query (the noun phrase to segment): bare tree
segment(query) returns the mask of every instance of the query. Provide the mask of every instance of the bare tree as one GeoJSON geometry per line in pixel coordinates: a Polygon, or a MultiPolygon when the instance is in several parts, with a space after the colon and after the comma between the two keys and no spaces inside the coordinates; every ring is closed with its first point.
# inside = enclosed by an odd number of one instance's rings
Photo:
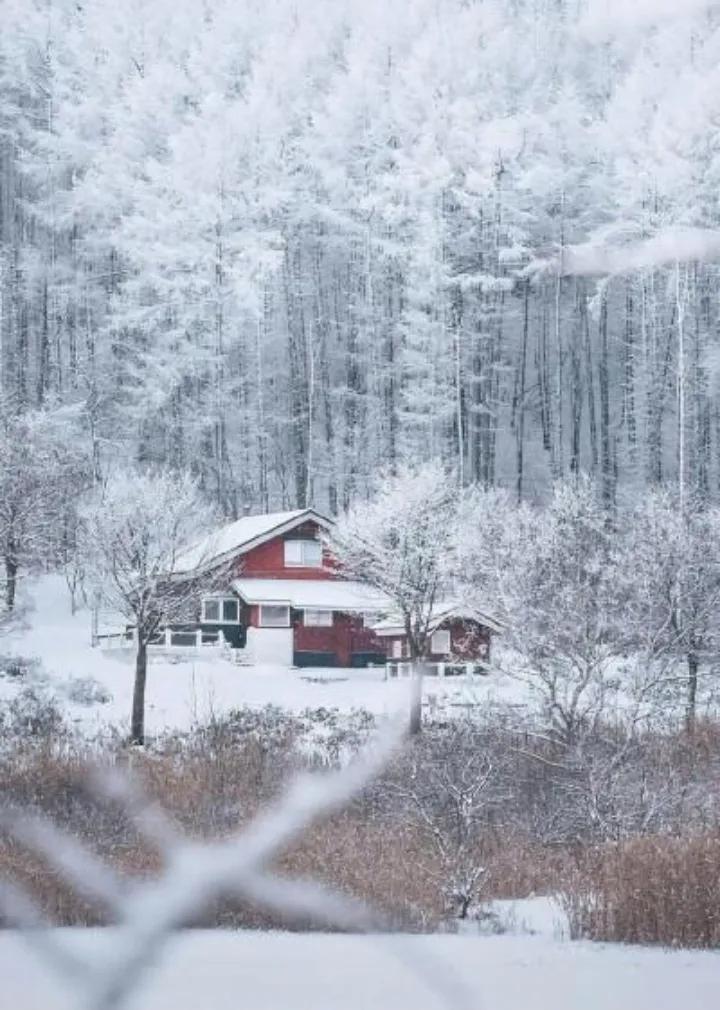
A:
{"type": "Polygon", "coordinates": [[[134,626],[137,644],[131,727],[131,742],[142,746],[145,735],[145,693],[147,674],[147,646],[163,621],[168,622],[185,609],[194,584],[189,580],[179,581],[171,577],[178,556],[198,532],[206,532],[213,514],[200,495],[196,483],[188,476],[161,471],[145,472],[122,469],[115,472],[82,512],[82,533],[89,574],[102,601],[126,617],[134,626]]]}
{"type": "Polygon", "coordinates": [[[648,668],[654,668],[659,690],[683,682],[685,690],[686,727],[690,733],[694,729],[701,672],[715,662],[720,644],[720,511],[691,499],[681,502],[678,496],[663,491],[648,496],[632,513],[628,525],[628,553],[632,560],[630,608],[626,614],[634,636],[633,645],[648,668]],[[676,672],[681,664],[685,666],[684,678],[676,672]]]}
{"type": "Polygon", "coordinates": [[[341,518],[332,532],[333,547],[344,570],[357,576],[386,594],[399,617],[407,639],[413,679],[413,696],[410,719],[410,734],[417,734],[421,728],[422,684],[424,662],[428,655],[435,609],[449,589],[453,565],[454,528],[460,492],[453,479],[435,462],[422,467],[401,469],[397,474],[382,476],[372,499],[355,503],[341,518]]]}
{"type": "Polygon", "coordinates": [[[549,507],[543,510],[523,505],[514,510],[507,507],[502,522],[494,522],[492,537],[472,525],[462,535],[467,549],[465,562],[470,594],[476,589],[491,596],[507,623],[505,638],[512,651],[513,674],[522,677],[537,695],[551,733],[566,745],[603,716],[609,695],[616,690],[618,670],[627,654],[627,636],[623,621],[623,583],[617,576],[624,557],[604,506],[591,482],[582,477],[557,485],[549,507]]]}
{"type": "Polygon", "coordinates": [[[487,880],[488,868],[483,857],[483,830],[488,827],[491,814],[498,805],[499,795],[497,786],[498,770],[494,762],[496,757],[487,746],[487,735],[469,720],[460,720],[450,725],[430,728],[417,744],[400,757],[398,766],[386,777],[385,788],[396,810],[399,802],[403,818],[415,822],[428,841],[430,851],[435,857],[427,871],[435,880],[447,907],[459,919],[466,919],[480,900],[487,880]]]}
{"type": "Polygon", "coordinates": [[[58,550],[66,517],[71,511],[85,484],[87,469],[81,450],[71,440],[72,431],[62,426],[56,416],[49,412],[18,413],[10,402],[0,402],[0,553],[5,569],[5,607],[11,612],[15,605],[18,574],[26,566],[49,560],[58,550]]]}

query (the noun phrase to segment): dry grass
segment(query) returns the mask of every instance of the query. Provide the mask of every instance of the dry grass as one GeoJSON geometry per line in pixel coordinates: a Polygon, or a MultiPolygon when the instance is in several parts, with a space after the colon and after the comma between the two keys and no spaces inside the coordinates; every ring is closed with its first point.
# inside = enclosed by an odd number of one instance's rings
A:
{"type": "Polygon", "coordinates": [[[569,913],[573,935],[598,940],[663,945],[667,946],[711,948],[720,946],[720,834],[715,832],[684,838],[655,837],[633,839],[581,855],[577,869],[569,875],[564,894],[566,907],[569,913]]]}
{"type": "MultiPolygon", "coordinates": [[[[520,738],[490,722],[430,730],[342,813],[309,827],[302,839],[277,859],[276,872],[321,880],[376,907],[388,923],[410,930],[432,930],[460,913],[456,888],[469,869],[483,867],[468,908],[484,900],[562,892],[575,935],[604,940],[707,947],[720,945],[720,843],[717,784],[720,767],[720,727],[700,722],[693,739],[672,731],[652,733],[631,748],[618,776],[599,779],[602,788],[589,792],[589,771],[606,763],[607,739],[566,761],[530,736],[520,738]],[[479,810],[466,823],[448,798],[457,782],[466,790],[477,755],[491,755],[498,773],[479,798],[479,810]],[[617,833],[613,843],[602,842],[604,823],[617,833]]],[[[222,838],[242,827],[281,790],[295,771],[334,764],[340,751],[353,752],[363,727],[349,739],[334,725],[332,751],[309,751],[298,721],[267,713],[243,712],[181,737],[169,737],[144,751],[128,750],[119,739],[93,751],[57,731],[29,732],[25,722],[5,738],[0,752],[1,806],[41,813],[80,839],[124,877],[143,877],[158,870],[158,856],[140,837],[121,807],[98,800],[88,787],[88,761],[128,771],[186,834],[200,838],[222,838]]],[[[26,886],[49,919],[60,924],[91,925],[106,922],[106,910],[89,906],[49,867],[0,832],[0,875],[26,886]]],[[[266,928],[288,924],[248,904],[228,898],[202,918],[200,925],[266,928]]],[[[323,923],[307,922],[303,928],[322,927],[323,923]]]]}

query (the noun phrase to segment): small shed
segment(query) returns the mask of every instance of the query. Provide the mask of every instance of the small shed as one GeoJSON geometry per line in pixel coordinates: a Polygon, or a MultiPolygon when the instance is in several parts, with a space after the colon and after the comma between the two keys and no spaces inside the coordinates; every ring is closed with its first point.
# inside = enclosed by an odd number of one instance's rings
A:
{"type": "MultiPolygon", "coordinates": [[[[489,667],[492,636],[502,631],[501,623],[486,613],[464,605],[447,602],[435,606],[430,623],[430,647],[426,660],[439,667],[440,674],[453,671],[464,672],[469,668],[481,672],[489,667]]],[[[402,664],[410,659],[409,644],[403,623],[397,615],[390,616],[372,625],[373,632],[384,644],[387,662],[402,664]]]]}

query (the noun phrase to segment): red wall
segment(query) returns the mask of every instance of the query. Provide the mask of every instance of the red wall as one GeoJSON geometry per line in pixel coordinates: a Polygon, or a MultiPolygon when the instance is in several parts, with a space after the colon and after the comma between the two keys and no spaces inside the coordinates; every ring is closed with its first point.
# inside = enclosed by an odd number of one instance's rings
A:
{"type": "Polygon", "coordinates": [[[333,618],[333,625],[329,627],[314,627],[304,625],[301,612],[294,622],[294,650],[300,652],[330,652],[335,653],[339,666],[349,666],[353,653],[370,652],[383,653],[383,644],[369,629],[365,628],[360,618],[351,615],[335,612],[333,618]]]}
{"type": "MultiPolygon", "coordinates": [[[[294,650],[300,652],[322,652],[335,653],[339,666],[349,666],[352,653],[358,652],[376,652],[382,654],[384,650],[384,643],[374,635],[370,629],[365,628],[360,618],[347,614],[335,612],[333,616],[333,625],[328,627],[306,626],[303,622],[303,611],[291,610],[294,650]]],[[[250,606],[248,610],[249,625],[259,627],[259,606],[250,606]]]]}
{"type": "Polygon", "coordinates": [[[279,536],[260,545],[239,558],[235,564],[233,573],[235,577],[244,576],[263,578],[322,579],[336,577],[332,558],[327,550],[323,548],[323,568],[285,567],[284,556],[284,539],[301,539],[304,533],[309,539],[317,539],[318,527],[316,523],[307,523],[300,527],[293,529],[291,533],[279,536]]]}
{"type": "MultiPolygon", "coordinates": [[[[487,628],[472,621],[457,621],[445,621],[438,630],[451,630],[451,649],[452,657],[462,660],[489,659],[490,651],[490,634],[487,628]]],[[[393,658],[393,643],[397,641],[405,642],[405,636],[388,637],[381,639],[385,644],[385,650],[388,658],[393,658]]],[[[441,661],[447,659],[447,655],[431,653],[428,658],[434,661],[441,661]]]]}
{"type": "Polygon", "coordinates": [[[294,625],[294,651],[333,652],[340,666],[349,666],[351,654],[353,650],[353,619],[347,615],[335,613],[332,627],[313,627],[305,626],[302,622],[302,614],[300,614],[294,625]]]}

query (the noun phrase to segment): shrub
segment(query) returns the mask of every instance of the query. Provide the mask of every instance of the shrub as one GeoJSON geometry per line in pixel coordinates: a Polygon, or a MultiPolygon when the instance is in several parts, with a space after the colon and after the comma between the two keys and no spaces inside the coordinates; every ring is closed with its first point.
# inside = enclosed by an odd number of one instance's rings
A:
{"type": "Polygon", "coordinates": [[[2,731],[3,743],[7,748],[14,739],[24,743],[30,740],[46,742],[65,734],[67,729],[63,715],[55,699],[41,688],[35,687],[26,687],[12,699],[0,707],[0,727],[2,731]]]}
{"type": "Polygon", "coordinates": [[[87,707],[97,704],[108,704],[112,699],[112,694],[96,678],[88,677],[71,678],[63,687],[63,693],[70,702],[87,707]]]}
{"type": "Polygon", "coordinates": [[[9,679],[22,680],[32,676],[37,676],[40,669],[40,663],[37,658],[12,655],[2,655],[0,658],[0,677],[6,677],[9,679]]]}
{"type": "Polygon", "coordinates": [[[569,917],[572,936],[598,940],[674,946],[711,948],[720,946],[720,832],[711,832],[688,837],[675,838],[667,837],[637,838],[601,848],[581,857],[577,868],[570,876],[565,887],[564,904],[569,917]]]}

